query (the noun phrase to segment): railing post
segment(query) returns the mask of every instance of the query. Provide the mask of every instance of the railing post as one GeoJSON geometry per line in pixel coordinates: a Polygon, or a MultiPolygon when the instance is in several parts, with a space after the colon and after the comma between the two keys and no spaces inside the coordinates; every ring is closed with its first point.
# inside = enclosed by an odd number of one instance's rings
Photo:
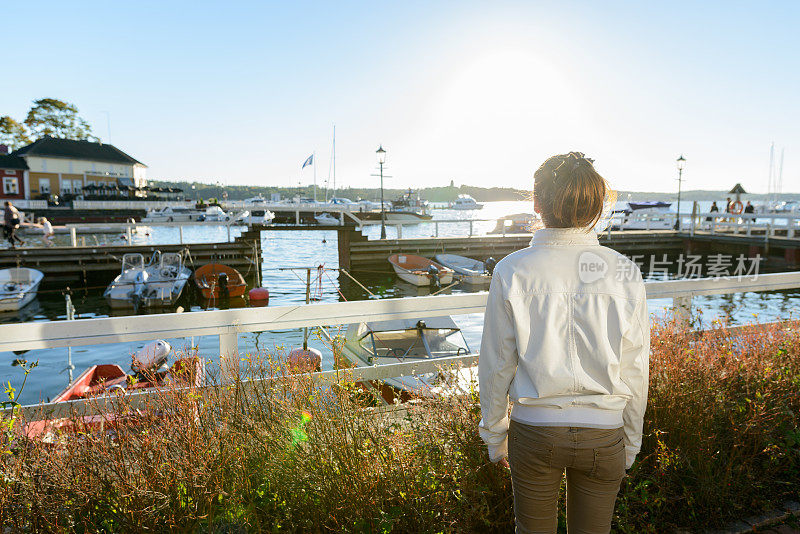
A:
{"type": "Polygon", "coordinates": [[[473,235],[473,222],[471,219],[469,222],[469,237],[472,237],[473,235]]]}
{"type": "Polygon", "coordinates": [[[435,226],[435,237],[439,238],[439,224],[438,222],[434,222],[435,226]]]}
{"type": "MultiPolygon", "coordinates": [[[[179,225],[179,244],[183,245],[182,244],[184,243],[183,232],[183,226],[181,225],[179,225]]],[[[230,235],[228,238],[229,242],[230,240],[230,235]]]]}
{"type": "Polygon", "coordinates": [[[295,209],[296,223],[298,226],[300,223],[300,212],[298,208],[296,211],[295,209]]]}
{"type": "Polygon", "coordinates": [[[230,224],[228,224],[226,225],[227,229],[227,241],[230,242],[231,242],[231,228],[230,224]]]}
{"type": "Polygon", "coordinates": [[[76,227],[72,226],[74,227],[70,227],[70,232],[71,246],[73,247],[77,247],[77,238],[76,227]]]}
{"type": "Polygon", "coordinates": [[[673,297],[673,310],[677,321],[684,325],[688,325],[691,319],[691,307],[692,297],[690,296],[673,297]]]}
{"type": "Polygon", "coordinates": [[[397,239],[402,239],[402,224],[397,224],[396,227],[397,235],[397,239]]]}
{"type": "MultiPolygon", "coordinates": [[[[691,217],[690,233],[691,237],[695,235],[696,221],[697,219],[693,209],[693,213],[691,217]]],[[[695,208],[696,206],[696,200],[695,202],[695,208]]]]}
{"type": "Polygon", "coordinates": [[[220,361],[219,359],[221,378],[221,382],[227,382],[235,376],[238,372],[239,361],[238,356],[238,335],[235,333],[227,333],[223,334],[219,334],[219,343],[220,361]]]}
{"type": "Polygon", "coordinates": [[[127,236],[128,244],[131,245],[132,243],[132,237],[133,231],[131,226],[129,224],[126,229],[127,229],[127,236]]]}

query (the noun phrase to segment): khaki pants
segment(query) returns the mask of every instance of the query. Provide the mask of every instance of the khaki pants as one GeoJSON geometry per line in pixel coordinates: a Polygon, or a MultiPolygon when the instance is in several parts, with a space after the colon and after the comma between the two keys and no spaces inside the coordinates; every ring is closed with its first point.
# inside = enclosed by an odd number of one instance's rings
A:
{"type": "Polygon", "coordinates": [[[524,424],[511,420],[509,430],[509,452],[514,500],[514,509],[517,533],[555,533],[557,528],[557,503],[562,478],[566,468],[567,524],[569,534],[607,534],[610,530],[611,520],[620,483],[625,474],[625,452],[622,429],[600,429],[569,427],[538,427],[524,424]]]}

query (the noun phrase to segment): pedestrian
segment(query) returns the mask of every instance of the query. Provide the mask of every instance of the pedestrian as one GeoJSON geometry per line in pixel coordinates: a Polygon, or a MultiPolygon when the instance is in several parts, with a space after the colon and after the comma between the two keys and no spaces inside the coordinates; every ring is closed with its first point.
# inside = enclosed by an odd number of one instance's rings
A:
{"type": "MultiPolygon", "coordinates": [[[[717,213],[719,212],[719,208],[717,205],[716,201],[713,201],[711,206],[709,212],[717,213]]],[[[712,217],[707,217],[706,220],[708,222],[712,221],[712,217]]]]}
{"type": "Polygon", "coordinates": [[[480,398],[482,418],[478,429],[488,448],[490,460],[511,470],[516,532],[556,533],[558,518],[559,491],[565,471],[568,532],[609,533],[619,485],[640,450],[648,386],[650,333],[645,289],[639,268],[624,256],[599,244],[593,228],[602,215],[604,203],[613,203],[613,193],[583,153],[573,152],[548,158],[534,174],[534,211],[540,214],[545,227],[535,232],[529,247],[509,255],[496,265],[488,295],[479,363],[480,398]],[[513,406],[508,416],[509,396],[513,406]]]}
{"type": "Polygon", "coordinates": [[[53,246],[52,238],[54,235],[54,233],[52,225],[47,218],[41,216],[40,223],[42,226],[42,231],[43,233],[42,240],[45,246],[53,246]]]}
{"type": "Polygon", "coordinates": [[[753,205],[752,205],[750,201],[747,201],[747,203],[744,209],[744,213],[750,214],[754,214],[755,213],[755,209],[753,205]]]}
{"type": "Polygon", "coordinates": [[[15,248],[17,241],[20,245],[24,245],[24,241],[16,235],[16,231],[20,224],[20,216],[19,212],[10,201],[5,201],[4,212],[4,236],[8,241],[11,248],[15,248]]]}
{"type": "Polygon", "coordinates": [[[726,205],[725,212],[727,213],[731,213],[732,211],[732,202],[730,197],[727,197],[726,201],[726,205]]]}

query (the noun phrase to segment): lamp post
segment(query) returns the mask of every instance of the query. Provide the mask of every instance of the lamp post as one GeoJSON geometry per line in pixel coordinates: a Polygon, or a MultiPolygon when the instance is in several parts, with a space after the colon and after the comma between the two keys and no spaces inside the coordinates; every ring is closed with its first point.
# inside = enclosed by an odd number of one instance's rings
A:
{"type": "Polygon", "coordinates": [[[376,152],[380,169],[380,178],[381,200],[381,239],[386,239],[385,215],[384,200],[383,177],[383,166],[385,162],[386,152],[381,145],[376,152]]]}
{"type": "Polygon", "coordinates": [[[679,173],[678,178],[678,187],[677,210],[677,215],[675,225],[675,230],[680,230],[680,223],[681,219],[680,212],[681,184],[682,186],[682,172],[685,166],[686,159],[685,159],[682,154],[676,160],[677,164],[677,168],[679,173]]]}

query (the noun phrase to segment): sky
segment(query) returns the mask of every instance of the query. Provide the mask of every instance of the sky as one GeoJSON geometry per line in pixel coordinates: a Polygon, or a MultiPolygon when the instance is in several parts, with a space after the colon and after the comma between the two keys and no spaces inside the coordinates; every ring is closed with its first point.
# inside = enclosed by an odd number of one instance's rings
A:
{"type": "Polygon", "coordinates": [[[784,149],[783,192],[800,192],[800,31],[800,2],[584,2],[570,1],[238,2],[135,1],[15,2],[2,6],[4,83],[0,85],[0,113],[22,120],[34,98],[52,97],[75,103],[98,135],[148,165],[148,178],[241,184],[294,186],[313,182],[314,168],[299,168],[310,154],[316,153],[316,180],[321,186],[330,176],[332,133],[336,126],[336,185],[377,187],[375,150],[381,145],[388,151],[385,186],[395,188],[460,184],[530,189],[534,171],[550,155],[576,150],[585,152],[615,189],[672,192],[677,191],[676,157],[686,156],[683,189],[727,189],[740,181],[748,191],[767,192],[770,145],[775,142],[776,163],[784,149]]]}

